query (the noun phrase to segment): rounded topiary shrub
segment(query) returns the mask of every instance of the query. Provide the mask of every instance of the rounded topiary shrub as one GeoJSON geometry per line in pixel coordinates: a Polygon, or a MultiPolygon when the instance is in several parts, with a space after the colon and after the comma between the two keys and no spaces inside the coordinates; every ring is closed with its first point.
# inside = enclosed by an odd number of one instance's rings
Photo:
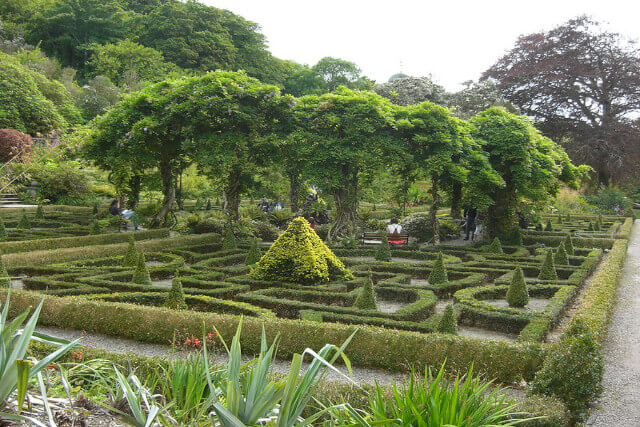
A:
{"type": "Polygon", "coordinates": [[[370,273],[363,286],[361,287],[357,297],[352,307],[364,310],[377,310],[377,301],[375,291],[373,285],[373,281],[370,273]]]}
{"type": "Polygon", "coordinates": [[[185,297],[181,281],[178,275],[178,271],[172,280],[172,285],[170,289],[164,306],[168,308],[179,310],[183,309],[187,309],[187,305],[185,301],[185,297]]]}
{"type": "Polygon", "coordinates": [[[539,273],[538,279],[543,280],[557,280],[558,278],[554,263],[552,250],[548,249],[546,253],[545,259],[539,273]]]}
{"type": "Polygon", "coordinates": [[[567,252],[566,253],[564,242],[561,242],[557,249],[555,254],[554,259],[555,264],[563,265],[567,265],[569,264],[567,252]]]}
{"type": "Polygon", "coordinates": [[[504,254],[504,252],[499,238],[495,237],[490,245],[489,244],[488,250],[489,252],[497,254],[504,254]]]}
{"type": "Polygon", "coordinates": [[[255,264],[261,259],[262,255],[262,253],[260,249],[258,241],[254,239],[250,247],[246,257],[245,260],[245,264],[247,265],[251,265],[255,264]]]}
{"type": "Polygon", "coordinates": [[[517,308],[525,307],[529,302],[529,296],[524,276],[521,268],[518,266],[514,271],[512,280],[506,294],[506,299],[510,307],[519,307],[517,308]]]}
{"type": "Polygon", "coordinates": [[[444,266],[443,256],[441,252],[439,252],[438,256],[434,263],[433,267],[429,275],[428,280],[430,284],[439,284],[444,283],[448,281],[448,276],[445,265],[444,266]]]}
{"type": "Polygon", "coordinates": [[[123,263],[125,267],[133,267],[137,265],[139,256],[138,251],[135,244],[135,239],[130,235],[128,246],[124,256],[123,263]]]}
{"type": "Polygon", "coordinates": [[[375,255],[375,259],[379,261],[391,261],[392,256],[391,253],[391,249],[388,241],[388,237],[385,235],[382,240],[380,244],[376,249],[375,255]]]}
{"type": "Polygon", "coordinates": [[[292,220],[286,231],[282,233],[256,265],[250,274],[255,279],[291,282],[303,284],[315,284],[335,279],[349,279],[353,277],[351,273],[311,228],[306,219],[300,217],[292,220]]]}
{"type": "Polygon", "coordinates": [[[439,322],[436,329],[437,332],[451,334],[457,334],[457,322],[452,304],[447,305],[439,322]]]}
{"type": "Polygon", "coordinates": [[[132,278],[132,282],[136,284],[147,285],[152,285],[152,283],[148,269],[146,263],[145,257],[143,252],[140,252],[138,256],[138,261],[132,278]]]}

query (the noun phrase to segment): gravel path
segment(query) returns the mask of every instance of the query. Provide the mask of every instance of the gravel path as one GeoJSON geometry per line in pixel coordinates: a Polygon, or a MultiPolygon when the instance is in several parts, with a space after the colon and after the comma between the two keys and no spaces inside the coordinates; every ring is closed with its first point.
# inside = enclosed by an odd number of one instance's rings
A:
{"type": "Polygon", "coordinates": [[[640,426],[640,222],[636,220],[632,234],[615,307],[604,346],[605,370],[603,384],[604,390],[601,398],[597,401],[591,417],[586,425],[593,427],[615,426],[620,427],[635,427],[640,426]]]}

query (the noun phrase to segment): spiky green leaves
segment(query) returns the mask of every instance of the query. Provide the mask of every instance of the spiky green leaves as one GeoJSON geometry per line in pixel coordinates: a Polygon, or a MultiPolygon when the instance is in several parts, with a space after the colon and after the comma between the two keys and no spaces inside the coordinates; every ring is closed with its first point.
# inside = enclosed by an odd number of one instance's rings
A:
{"type": "Polygon", "coordinates": [[[446,306],[442,316],[436,327],[436,331],[442,333],[453,334],[457,334],[457,322],[453,308],[453,303],[446,306]]]}
{"type": "Polygon", "coordinates": [[[553,231],[553,227],[550,219],[548,219],[546,225],[544,229],[544,231],[549,231],[547,232],[553,231]]]}
{"type": "Polygon", "coordinates": [[[370,272],[363,286],[361,287],[357,297],[356,298],[353,307],[358,309],[365,310],[377,310],[377,302],[376,295],[373,284],[372,276],[370,272]]]}
{"type": "Polygon", "coordinates": [[[568,235],[565,240],[564,242],[564,246],[566,251],[568,255],[573,256],[575,253],[573,244],[572,239],[570,235],[568,235]]]}
{"type": "Polygon", "coordinates": [[[495,237],[490,245],[489,244],[488,250],[489,252],[497,254],[504,254],[504,252],[500,241],[498,237],[495,237]]]}
{"type": "Polygon", "coordinates": [[[446,269],[444,264],[442,252],[439,252],[438,256],[433,265],[433,267],[429,275],[428,280],[430,284],[439,284],[444,283],[448,281],[448,277],[446,269]]]}
{"type": "Polygon", "coordinates": [[[245,262],[246,265],[251,265],[255,264],[261,259],[262,255],[261,249],[260,249],[258,241],[254,239],[251,245],[246,257],[245,262]]]}
{"type": "Polygon", "coordinates": [[[349,279],[353,277],[343,264],[310,227],[309,223],[302,217],[292,220],[285,232],[281,234],[257,264],[255,269],[249,274],[254,278],[264,280],[283,281],[304,284],[315,284],[335,279],[349,279]]]}
{"type": "Polygon", "coordinates": [[[44,219],[44,211],[42,205],[38,205],[35,214],[35,219],[44,219]]]}
{"type": "Polygon", "coordinates": [[[22,229],[23,230],[32,228],[31,222],[27,216],[26,211],[23,210],[21,219],[20,220],[17,226],[18,229],[22,229]]]}
{"type": "Polygon", "coordinates": [[[129,243],[124,257],[123,263],[125,267],[132,267],[136,266],[139,258],[138,251],[135,244],[135,239],[130,235],[129,243]]]}
{"type": "Polygon", "coordinates": [[[133,275],[132,282],[138,284],[151,286],[152,284],[148,268],[147,269],[145,257],[143,252],[139,252],[137,264],[133,275]]]}
{"type": "Polygon", "coordinates": [[[564,242],[561,242],[557,249],[555,254],[554,259],[555,264],[563,265],[567,265],[569,264],[567,252],[566,253],[564,242]]]}
{"type": "Polygon", "coordinates": [[[391,255],[391,249],[388,241],[388,237],[385,235],[382,240],[380,245],[376,249],[376,251],[374,256],[376,260],[380,261],[384,261],[386,262],[391,261],[392,256],[391,255]]]}
{"type": "Polygon", "coordinates": [[[222,249],[225,250],[232,250],[237,249],[237,242],[231,226],[229,224],[226,228],[225,235],[223,239],[222,245],[222,249]]]}
{"type": "Polygon", "coordinates": [[[522,271],[519,265],[514,272],[512,280],[506,294],[506,299],[510,307],[524,307],[528,304],[529,300],[529,296],[524,276],[522,271]]]}
{"type": "Polygon", "coordinates": [[[538,279],[543,280],[557,280],[558,278],[554,263],[553,254],[552,250],[548,250],[546,253],[545,259],[542,266],[539,274],[538,279]]]}
{"type": "Polygon", "coordinates": [[[187,305],[185,301],[185,297],[180,278],[178,275],[178,271],[177,270],[174,277],[172,280],[172,285],[170,289],[166,300],[164,305],[165,307],[177,310],[187,309],[187,305]]]}

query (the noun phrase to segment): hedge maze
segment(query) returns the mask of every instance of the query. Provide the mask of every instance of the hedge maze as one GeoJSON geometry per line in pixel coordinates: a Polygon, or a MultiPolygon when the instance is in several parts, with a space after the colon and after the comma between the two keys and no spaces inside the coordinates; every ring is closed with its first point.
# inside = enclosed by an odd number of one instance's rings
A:
{"type": "Polygon", "coordinates": [[[548,218],[554,229],[550,231],[526,230],[524,247],[504,246],[499,251],[493,246],[450,246],[392,249],[392,261],[375,261],[376,247],[363,246],[352,249],[333,248],[334,252],[353,273],[353,278],[331,281],[317,285],[306,285],[258,279],[250,274],[253,267],[245,265],[251,242],[240,242],[237,249],[224,249],[220,239],[145,252],[146,262],[142,267],[125,266],[125,254],[34,266],[14,266],[9,269],[15,286],[56,296],[69,296],[107,303],[117,302],[160,307],[165,304],[173,278],[180,277],[188,310],[248,316],[264,319],[292,319],[327,324],[367,325],[427,334],[436,332],[446,306],[453,304],[460,335],[466,335],[470,328],[487,331],[486,337],[525,343],[541,343],[557,324],[580,291],[587,278],[613,243],[599,234],[615,234],[622,224],[619,220],[584,217],[569,218],[557,216],[548,218]],[[528,303],[523,307],[510,306],[506,298],[517,268],[523,273],[528,303]],[[370,277],[373,283],[371,298],[378,303],[376,307],[358,308],[356,301],[370,277]],[[446,271],[446,280],[435,284],[430,279],[440,256],[446,271]],[[551,266],[557,279],[544,279],[543,266],[548,256],[562,261],[551,266]],[[136,268],[148,271],[152,284],[135,283],[136,268]],[[599,230],[590,238],[574,237],[587,229],[598,221],[599,230]],[[558,255],[559,245],[568,250],[558,255]]]}
{"type": "Polygon", "coordinates": [[[43,207],[25,209],[19,208],[5,208],[0,211],[2,223],[0,227],[0,240],[9,242],[50,238],[81,236],[92,234],[95,219],[91,208],[60,206],[49,206],[43,207]]]}

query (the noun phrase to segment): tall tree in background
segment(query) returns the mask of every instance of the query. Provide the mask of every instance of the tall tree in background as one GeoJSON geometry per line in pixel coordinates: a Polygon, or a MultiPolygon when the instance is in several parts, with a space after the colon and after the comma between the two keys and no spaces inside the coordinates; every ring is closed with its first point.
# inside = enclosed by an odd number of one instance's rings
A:
{"type": "Polygon", "coordinates": [[[340,86],[345,86],[351,89],[360,90],[368,90],[372,88],[373,82],[366,77],[361,75],[361,70],[355,63],[341,59],[329,57],[325,57],[320,60],[312,67],[312,71],[321,77],[324,81],[328,91],[332,91],[336,89],[340,86]]]}
{"type": "Polygon", "coordinates": [[[625,172],[635,167],[640,159],[640,126],[632,121],[640,110],[640,50],[636,43],[625,39],[619,34],[602,30],[599,24],[583,15],[547,32],[531,34],[519,38],[514,48],[483,74],[483,78],[494,78],[506,99],[514,103],[526,114],[535,118],[539,127],[544,133],[565,144],[574,159],[590,164],[597,172],[599,181],[604,184],[620,181],[625,172]]]}
{"type": "Polygon", "coordinates": [[[395,74],[388,82],[376,85],[373,90],[380,95],[390,100],[395,104],[404,106],[416,104],[427,101],[437,104],[444,105],[446,97],[446,91],[444,87],[433,81],[431,77],[398,77],[395,74]]]}

